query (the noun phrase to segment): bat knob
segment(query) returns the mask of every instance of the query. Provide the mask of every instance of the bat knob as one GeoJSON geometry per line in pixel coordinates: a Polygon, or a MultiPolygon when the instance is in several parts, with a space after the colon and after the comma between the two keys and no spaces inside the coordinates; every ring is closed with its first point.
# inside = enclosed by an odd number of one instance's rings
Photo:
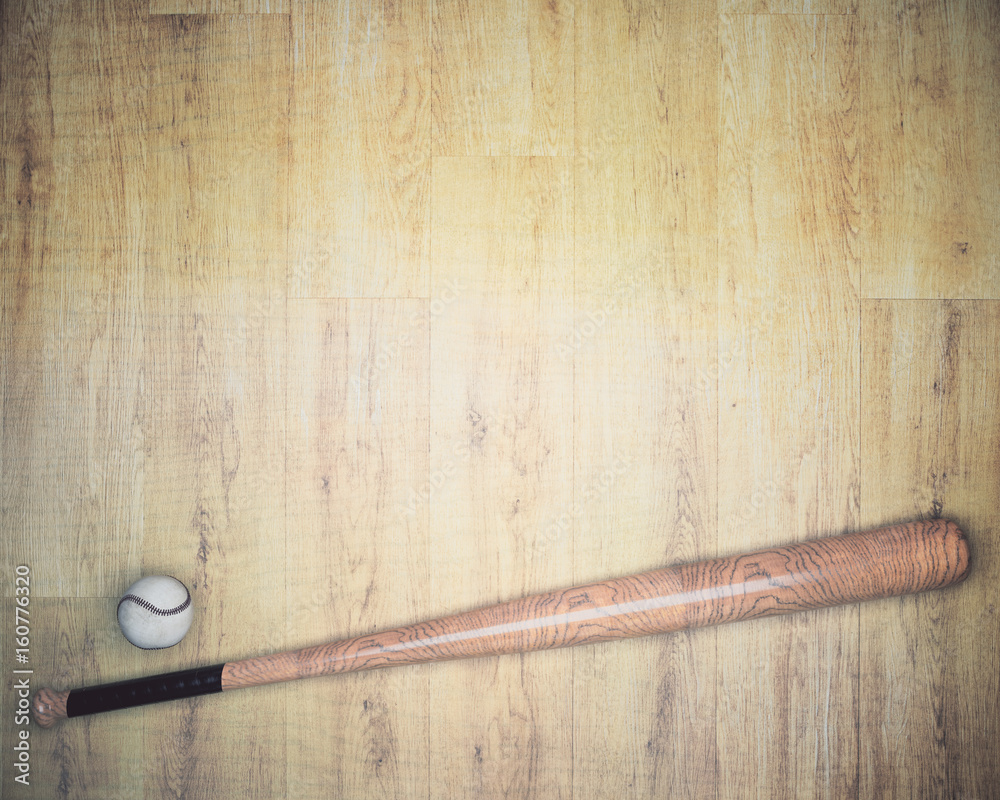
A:
{"type": "Polygon", "coordinates": [[[43,688],[36,693],[32,701],[31,709],[34,720],[40,727],[49,728],[59,720],[68,716],[67,709],[67,702],[69,691],[57,691],[47,688],[43,688]]]}

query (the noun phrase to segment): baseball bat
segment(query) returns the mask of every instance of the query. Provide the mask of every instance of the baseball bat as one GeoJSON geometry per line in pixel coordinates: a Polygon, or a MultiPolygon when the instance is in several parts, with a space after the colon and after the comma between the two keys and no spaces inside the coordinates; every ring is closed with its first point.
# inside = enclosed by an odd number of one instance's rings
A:
{"type": "Polygon", "coordinates": [[[635,637],[925,591],[961,582],[970,569],[968,545],[963,532],[951,521],[933,520],[897,525],[673,567],[542,594],[395,629],[286,652],[71,691],[40,690],[32,700],[33,717],[40,726],[49,727],[59,719],[297,679],[408,664],[515,653],[635,637]]]}

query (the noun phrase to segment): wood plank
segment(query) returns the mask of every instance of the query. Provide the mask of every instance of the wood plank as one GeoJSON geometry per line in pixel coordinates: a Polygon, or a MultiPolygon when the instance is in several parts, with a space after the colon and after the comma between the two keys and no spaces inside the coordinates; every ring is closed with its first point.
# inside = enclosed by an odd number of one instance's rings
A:
{"type": "MultiPolygon", "coordinates": [[[[726,17],[722,20],[722,129],[720,229],[719,397],[719,475],[719,550],[729,554],[858,528],[858,436],[859,416],[858,265],[853,246],[858,214],[856,138],[858,80],[855,23],[851,17],[726,17]]],[[[858,635],[858,609],[840,609],[784,618],[719,631],[718,724],[719,797],[856,796],[858,635]]]]}
{"type": "MultiPolygon", "coordinates": [[[[260,630],[285,630],[284,358],[289,40],[287,19],[268,17],[154,17],[150,23],[149,242],[146,290],[148,299],[146,385],[147,470],[143,572],[174,574],[189,584],[196,604],[196,625],[173,657],[180,663],[212,664],[260,652],[260,630]]],[[[211,784],[245,797],[270,796],[285,790],[285,706],[276,690],[227,698],[169,705],[157,711],[157,725],[146,728],[145,745],[160,757],[146,762],[149,793],[182,795],[211,784]],[[267,770],[250,770],[232,752],[243,752],[250,763],[267,763],[267,770]],[[213,703],[202,717],[199,707],[213,703]]]]}
{"type": "MultiPolygon", "coordinates": [[[[0,236],[0,342],[4,348],[0,363],[2,424],[0,431],[0,499],[2,530],[0,549],[5,574],[10,574],[17,563],[39,564],[45,551],[55,556],[51,568],[36,578],[38,594],[77,591],[71,576],[60,577],[62,562],[76,557],[72,536],[40,535],[45,529],[56,533],[70,526],[69,510],[48,511],[41,502],[45,496],[65,500],[58,487],[80,471],[78,463],[57,473],[58,461],[45,471],[45,460],[55,461],[52,455],[59,409],[66,401],[46,396],[46,384],[38,379],[54,371],[45,367],[46,340],[53,340],[53,305],[43,289],[45,253],[49,246],[48,219],[55,176],[52,100],[47,76],[54,53],[62,53],[52,9],[8,2],[0,8],[4,46],[0,50],[0,153],[2,158],[3,226],[0,236]]],[[[50,343],[48,353],[52,359],[57,351],[50,343]]]]}
{"type": "Polygon", "coordinates": [[[435,156],[571,156],[573,143],[574,57],[573,4],[556,0],[464,0],[457,2],[434,4],[433,27],[433,150],[435,156]]]}
{"type": "Polygon", "coordinates": [[[1000,583],[996,497],[1000,496],[1000,373],[995,346],[1000,337],[1000,302],[877,301],[862,302],[864,387],[862,516],[866,526],[886,520],[943,517],[957,521],[970,539],[973,570],[964,585],[943,591],[864,607],[861,616],[862,691],[860,699],[860,737],[868,744],[861,756],[861,795],[873,797],[989,797],[1000,784],[1000,770],[994,757],[1000,736],[1000,694],[995,645],[1000,636],[996,586],[1000,583]]]}
{"type": "MultiPolygon", "coordinates": [[[[429,588],[435,615],[456,612],[572,583],[572,536],[566,536],[539,551],[545,529],[572,505],[572,365],[557,356],[558,337],[572,325],[572,166],[568,159],[443,158],[435,160],[433,211],[435,250],[432,299],[429,308],[431,340],[430,475],[412,500],[417,511],[427,507],[433,539],[429,588]]],[[[430,728],[435,734],[430,761],[431,797],[568,797],[572,791],[571,650],[436,665],[430,675],[430,728]]]]}
{"type": "MultiPolygon", "coordinates": [[[[718,46],[715,4],[695,3],[615,5],[593,2],[577,8],[577,132],[574,326],[560,340],[560,354],[574,364],[575,481],[573,514],[552,533],[573,537],[578,583],[715,556],[716,381],[712,373],[716,349],[716,203],[718,46]]],[[[609,797],[628,787],[628,796],[706,797],[715,788],[715,631],[702,631],[584,648],[574,654],[574,797],[609,797]]]]}
{"type": "Polygon", "coordinates": [[[428,4],[381,2],[367,5],[343,1],[330,3],[301,0],[293,8],[294,110],[291,144],[290,251],[292,258],[288,268],[290,297],[428,297],[430,226],[430,37],[428,4]]]}
{"type": "MultiPolygon", "coordinates": [[[[408,514],[409,490],[425,482],[428,471],[428,351],[427,300],[296,302],[292,303],[288,334],[289,372],[287,410],[288,454],[288,560],[298,566],[288,577],[289,605],[288,638],[293,647],[369,633],[414,622],[427,616],[427,508],[408,514]]],[[[296,714],[288,719],[289,796],[357,796],[425,797],[429,783],[428,674],[425,667],[348,675],[295,688],[293,705],[307,706],[321,724],[305,725],[296,714]]]]}
{"type": "Polygon", "coordinates": [[[895,0],[865,5],[859,17],[862,24],[859,52],[863,60],[861,102],[865,157],[862,177],[865,224],[859,247],[864,265],[862,292],[865,298],[1000,298],[1000,155],[1000,86],[996,58],[1000,45],[1000,4],[987,1],[913,3],[895,0]]]}
{"type": "Polygon", "coordinates": [[[159,14],[225,14],[229,15],[240,14],[276,14],[289,13],[289,3],[284,0],[149,0],[149,13],[154,15],[159,14]]]}
{"type": "Polygon", "coordinates": [[[852,15],[857,13],[857,0],[722,0],[719,4],[719,13],[724,14],[807,14],[852,15]]]}
{"type": "MultiPolygon", "coordinates": [[[[3,45],[0,49],[0,148],[3,204],[0,231],[0,416],[0,560],[7,575],[5,595],[15,596],[14,565],[31,567],[27,664],[15,664],[10,652],[8,666],[33,670],[28,676],[9,673],[4,683],[3,708],[12,712],[19,700],[14,680],[28,679],[31,691],[116,678],[139,667],[142,655],[121,637],[113,614],[121,576],[137,566],[142,537],[141,318],[143,304],[140,254],[144,247],[144,76],[141,68],[146,26],[135,5],[122,2],[113,10],[102,6],[5,3],[0,11],[3,45]]],[[[103,796],[118,798],[142,796],[143,778],[129,766],[142,758],[142,717],[84,724],[59,736],[51,736],[5,712],[0,730],[0,743],[13,755],[14,736],[26,731],[30,738],[28,786],[14,781],[13,759],[4,759],[0,795],[7,797],[103,796]],[[113,736],[116,748],[89,747],[113,736]]],[[[5,599],[3,613],[14,634],[13,602],[5,599]]]]}
{"type": "Polygon", "coordinates": [[[66,596],[113,594],[122,574],[137,567],[142,528],[141,333],[144,167],[142,50],[146,27],[134,4],[122,3],[114,10],[86,5],[52,8],[5,4],[2,90],[4,229],[0,242],[2,259],[3,403],[2,492],[4,512],[4,566],[10,566],[13,551],[28,563],[52,563],[37,575],[37,593],[66,596]]]}

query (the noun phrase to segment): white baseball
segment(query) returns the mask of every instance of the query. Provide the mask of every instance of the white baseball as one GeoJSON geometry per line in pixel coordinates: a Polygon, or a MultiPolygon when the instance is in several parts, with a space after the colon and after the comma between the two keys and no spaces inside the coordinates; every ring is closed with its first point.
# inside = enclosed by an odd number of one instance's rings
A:
{"type": "Polygon", "coordinates": [[[193,607],[189,591],[183,583],[170,576],[148,576],[140,579],[130,586],[119,602],[117,612],[118,621],[123,634],[133,645],[145,649],[160,649],[170,647],[180,642],[189,630],[193,619],[193,607]]]}

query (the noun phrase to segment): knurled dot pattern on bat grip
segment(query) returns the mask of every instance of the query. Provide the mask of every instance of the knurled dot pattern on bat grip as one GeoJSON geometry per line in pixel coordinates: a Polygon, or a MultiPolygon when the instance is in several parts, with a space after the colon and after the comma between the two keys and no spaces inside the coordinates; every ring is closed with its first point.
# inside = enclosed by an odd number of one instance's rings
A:
{"type": "Polygon", "coordinates": [[[224,664],[210,666],[82,689],[72,690],[67,700],[67,716],[72,717],[215,693],[222,692],[221,676],[224,664]]]}

